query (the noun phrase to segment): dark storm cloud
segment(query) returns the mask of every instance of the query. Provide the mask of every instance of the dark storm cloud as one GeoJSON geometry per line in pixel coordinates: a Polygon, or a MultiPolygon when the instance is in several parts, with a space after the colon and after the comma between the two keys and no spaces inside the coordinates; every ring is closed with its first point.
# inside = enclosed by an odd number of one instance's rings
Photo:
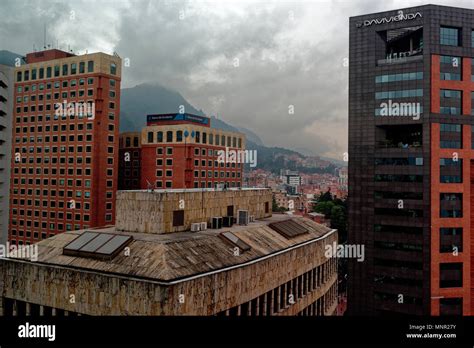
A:
{"type": "MultiPolygon", "coordinates": [[[[260,135],[266,144],[291,148],[307,148],[317,153],[340,158],[347,147],[347,92],[348,72],[343,63],[348,54],[348,17],[360,14],[407,7],[427,3],[422,1],[300,1],[296,2],[244,1],[87,1],[3,1],[0,16],[0,48],[24,53],[43,44],[43,24],[47,24],[48,41],[65,49],[69,45],[76,51],[116,51],[131,62],[123,71],[123,85],[127,87],[146,82],[156,83],[176,89],[197,108],[202,108],[207,114],[215,114],[234,125],[248,128],[260,135]],[[294,107],[294,115],[288,112],[294,107]]],[[[450,5],[473,8],[472,1],[457,1],[450,5]]],[[[434,2],[449,5],[449,1],[434,2]]]]}

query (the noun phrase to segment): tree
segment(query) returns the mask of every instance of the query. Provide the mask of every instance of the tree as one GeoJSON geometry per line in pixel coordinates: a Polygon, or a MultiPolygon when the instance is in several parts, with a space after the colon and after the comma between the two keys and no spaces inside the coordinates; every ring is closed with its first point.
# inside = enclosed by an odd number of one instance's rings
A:
{"type": "Polygon", "coordinates": [[[318,199],[319,202],[326,202],[333,201],[332,195],[331,194],[329,190],[323,194],[321,193],[320,197],[318,199]]]}
{"type": "Polygon", "coordinates": [[[344,243],[347,239],[347,223],[346,212],[343,206],[337,205],[335,205],[332,209],[330,214],[331,218],[331,228],[333,228],[338,230],[339,238],[339,243],[344,243]]]}
{"type": "Polygon", "coordinates": [[[331,212],[334,207],[334,203],[331,201],[318,202],[314,209],[315,212],[321,213],[325,215],[325,218],[330,219],[331,217],[331,212]]]}

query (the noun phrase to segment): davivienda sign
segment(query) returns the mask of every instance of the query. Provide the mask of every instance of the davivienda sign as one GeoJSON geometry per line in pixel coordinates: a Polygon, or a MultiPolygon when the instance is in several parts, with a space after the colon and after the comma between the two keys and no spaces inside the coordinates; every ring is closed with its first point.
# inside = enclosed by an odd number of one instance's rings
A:
{"type": "Polygon", "coordinates": [[[392,22],[396,22],[408,20],[413,20],[419,17],[420,19],[423,15],[419,12],[411,13],[404,14],[404,12],[400,10],[397,15],[393,16],[374,19],[366,20],[365,21],[356,23],[356,26],[360,28],[361,27],[367,27],[373,25],[387,24],[392,22]]]}

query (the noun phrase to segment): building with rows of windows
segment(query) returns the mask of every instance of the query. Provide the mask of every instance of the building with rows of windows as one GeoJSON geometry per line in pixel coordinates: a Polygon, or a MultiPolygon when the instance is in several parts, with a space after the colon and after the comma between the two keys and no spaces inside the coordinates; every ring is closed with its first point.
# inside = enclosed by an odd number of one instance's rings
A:
{"type": "Polygon", "coordinates": [[[124,133],[121,137],[121,167],[120,171],[123,178],[120,182],[122,189],[136,189],[139,179],[141,189],[155,188],[160,189],[234,187],[242,187],[243,171],[246,155],[244,134],[212,128],[210,118],[196,115],[178,114],[147,115],[147,126],[142,129],[139,140],[135,133],[124,133]],[[139,165],[140,171],[136,170],[139,165]]]}
{"type": "Polygon", "coordinates": [[[379,314],[470,315],[474,314],[473,287],[472,234],[474,223],[473,179],[474,175],[474,10],[432,5],[428,5],[359,16],[350,19],[349,108],[349,223],[348,234],[349,244],[365,244],[366,257],[364,262],[349,262],[348,296],[348,314],[379,314]]]}
{"type": "Polygon", "coordinates": [[[140,189],[141,181],[140,183],[141,159],[141,132],[125,132],[120,134],[119,143],[119,162],[118,185],[118,190],[131,190],[140,189]]]}
{"type": "Polygon", "coordinates": [[[118,132],[120,101],[121,59],[117,56],[98,53],[77,56],[60,50],[54,49],[27,54],[25,65],[15,68],[13,136],[12,141],[11,182],[9,240],[13,244],[30,244],[65,231],[114,224],[116,181],[118,166],[118,132]]]}
{"type": "Polygon", "coordinates": [[[10,180],[11,138],[12,130],[13,108],[14,72],[14,67],[16,62],[22,63],[22,57],[17,54],[7,51],[0,51],[0,244],[5,244],[8,238],[9,204],[10,180]]]}

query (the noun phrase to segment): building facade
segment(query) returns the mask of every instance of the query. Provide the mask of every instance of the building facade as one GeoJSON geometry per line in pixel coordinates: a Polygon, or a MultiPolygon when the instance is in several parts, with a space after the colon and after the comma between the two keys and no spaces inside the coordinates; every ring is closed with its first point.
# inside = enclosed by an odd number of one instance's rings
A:
{"type": "Polygon", "coordinates": [[[212,188],[221,186],[232,187],[242,187],[243,173],[246,153],[245,148],[245,135],[241,133],[228,131],[212,128],[208,117],[186,114],[160,114],[147,116],[147,126],[141,131],[141,188],[173,189],[186,188],[212,188]]]}
{"type": "Polygon", "coordinates": [[[118,156],[118,137],[120,102],[121,61],[120,57],[97,53],[78,56],[54,49],[27,54],[25,65],[15,68],[14,115],[13,123],[11,173],[10,221],[9,241],[14,245],[30,244],[65,231],[114,224],[115,196],[117,186],[118,156]]]}
{"type": "Polygon", "coordinates": [[[118,185],[118,190],[135,190],[140,189],[141,179],[141,136],[140,132],[125,132],[120,134],[119,143],[119,162],[118,185]]]}
{"type": "Polygon", "coordinates": [[[348,313],[378,315],[396,314],[441,315],[471,315],[473,311],[472,290],[473,286],[471,252],[474,211],[472,200],[472,178],[474,174],[474,120],[474,58],[474,10],[427,5],[354,17],[350,18],[349,95],[349,244],[365,244],[366,257],[364,262],[349,261],[348,298],[348,313]]]}
{"type": "Polygon", "coordinates": [[[232,316],[335,315],[337,307],[337,259],[325,257],[326,245],[336,246],[338,232],[307,219],[265,213],[266,206],[271,202],[271,190],[238,190],[192,190],[120,191],[117,206],[117,218],[121,227],[67,232],[24,248],[37,247],[38,263],[16,255],[0,260],[0,315],[58,316],[89,315],[169,315],[232,316]],[[215,214],[225,214],[228,204],[253,213],[256,218],[247,224],[191,232],[187,229],[169,234],[168,223],[178,222],[167,211],[185,212],[179,224],[184,227],[195,221],[208,221],[215,214]],[[145,221],[155,221],[160,215],[164,223],[162,228],[150,229],[145,221]],[[208,207],[204,196],[222,202],[221,206],[208,207]],[[128,214],[129,207],[137,207],[135,214],[128,214]],[[134,231],[127,231],[125,226],[133,226],[134,231]],[[157,209],[149,211],[147,204],[157,209]],[[185,209],[179,204],[185,200],[185,209]]]}
{"type": "Polygon", "coordinates": [[[17,55],[7,51],[0,51],[0,244],[4,245],[7,241],[8,235],[9,207],[10,185],[11,138],[12,132],[13,106],[14,72],[15,58],[21,58],[17,55]]]}

